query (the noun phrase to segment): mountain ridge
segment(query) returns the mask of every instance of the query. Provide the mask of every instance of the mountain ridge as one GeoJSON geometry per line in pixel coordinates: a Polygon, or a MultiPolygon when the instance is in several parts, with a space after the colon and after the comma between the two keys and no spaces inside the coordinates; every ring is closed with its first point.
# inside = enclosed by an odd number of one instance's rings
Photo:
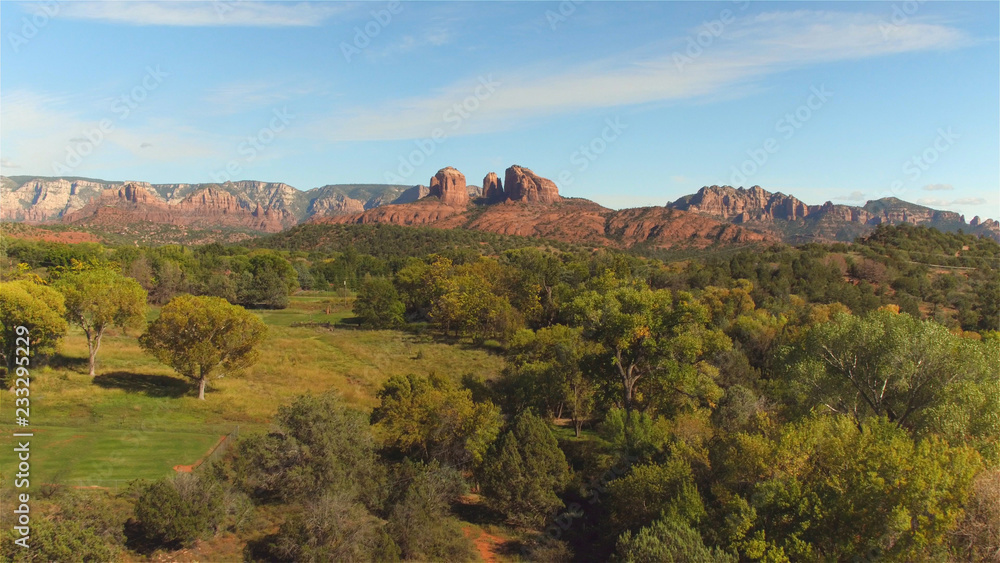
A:
{"type": "Polygon", "coordinates": [[[0,220],[104,226],[143,222],[206,229],[232,228],[274,233],[307,222],[403,224],[475,229],[506,234],[519,234],[611,246],[650,244],[658,247],[778,241],[797,243],[812,241],[849,241],[883,223],[923,224],[947,231],[962,230],[1000,240],[1000,224],[992,219],[966,221],[962,215],[906,202],[893,197],[867,201],[862,207],[836,204],[808,205],[794,196],[754,187],[708,186],[663,205],[613,210],[587,200],[560,196],[555,183],[515,164],[502,176],[490,171],[483,179],[483,188],[466,184],[464,174],[451,167],[443,168],[425,185],[365,184],[330,184],[303,191],[285,183],[248,180],[222,183],[168,184],[111,181],[82,177],[0,176],[0,220]]]}

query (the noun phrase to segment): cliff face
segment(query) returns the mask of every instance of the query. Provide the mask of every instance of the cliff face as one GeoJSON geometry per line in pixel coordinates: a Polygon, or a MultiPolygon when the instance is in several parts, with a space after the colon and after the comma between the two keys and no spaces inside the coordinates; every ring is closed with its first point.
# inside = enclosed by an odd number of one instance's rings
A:
{"type": "Polygon", "coordinates": [[[937,210],[905,202],[896,198],[885,198],[868,202],[862,207],[833,204],[829,201],[821,205],[807,205],[793,196],[769,192],[756,185],[748,189],[725,186],[702,187],[697,193],[667,204],[670,208],[693,212],[763,231],[783,235],[792,242],[803,240],[850,240],[882,223],[892,224],[907,223],[926,225],[948,231],[964,227],[967,231],[1000,239],[1000,228],[990,228],[982,223],[966,225],[963,216],[954,212],[937,210]]]}
{"type": "Polygon", "coordinates": [[[282,210],[265,208],[258,204],[252,206],[225,191],[212,188],[201,189],[172,205],[165,202],[146,187],[138,183],[127,183],[117,189],[106,189],[99,197],[77,210],[64,215],[61,219],[64,223],[113,227],[135,223],[153,223],[195,227],[204,229],[239,228],[270,232],[276,232],[295,224],[295,219],[282,210]]]}
{"type": "Polygon", "coordinates": [[[490,202],[498,202],[503,201],[506,197],[501,181],[495,172],[490,172],[483,178],[482,191],[482,197],[486,199],[490,202]]]}
{"type": "Polygon", "coordinates": [[[557,187],[551,180],[538,176],[529,169],[514,164],[506,170],[504,183],[506,198],[512,201],[518,201],[552,203],[560,200],[557,187]]]}
{"type": "Polygon", "coordinates": [[[585,200],[562,199],[554,182],[516,164],[505,170],[504,181],[492,171],[483,178],[483,187],[467,185],[464,174],[452,167],[443,168],[430,180],[430,187],[352,184],[324,186],[304,192],[282,183],[243,181],[220,184],[153,184],[142,182],[115,182],[78,178],[0,177],[0,221],[61,222],[117,228],[132,223],[165,224],[212,230],[223,228],[275,232],[305,221],[322,221],[427,225],[445,228],[470,228],[506,234],[546,237],[569,242],[626,247],[641,244],[659,247],[778,241],[790,242],[851,240],[872,230],[877,224],[909,222],[951,231],[959,229],[1000,239],[1000,222],[976,217],[967,224],[961,215],[911,204],[894,198],[874,200],[861,207],[832,204],[808,205],[791,195],[769,192],[758,186],[749,189],[711,186],[664,206],[614,211],[585,200]]]}
{"type": "Polygon", "coordinates": [[[439,198],[441,202],[454,207],[463,207],[468,205],[470,199],[465,176],[453,167],[447,167],[438,171],[435,176],[430,179],[429,196],[435,196],[439,198]]]}

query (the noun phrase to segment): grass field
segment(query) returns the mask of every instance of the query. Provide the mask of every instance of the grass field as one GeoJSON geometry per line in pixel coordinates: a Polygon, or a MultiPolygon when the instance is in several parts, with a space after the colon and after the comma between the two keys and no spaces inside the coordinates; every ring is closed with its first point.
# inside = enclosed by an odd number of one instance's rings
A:
{"type": "MultiPolygon", "coordinates": [[[[58,353],[47,366],[31,370],[32,482],[106,486],[138,478],[155,478],[170,474],[175,465],[191,465],[200,458],[224,435],[239,425],[240,433],[266,428],[279,407],[304,393],[338,389],[348,402],[365,411],[374,407],[376,390],[390,375],[412,373],[424,375],[436,372],[457,379],[468,372],[495,378],[502,365],[501,357],[461,343],[436,342],[432,337],[396,331],[369,331],[332,327],[351,314],[341,298],[319,294],[293,297],[289,309],[274,311],[256,311],[270,328],[259,362],[244,373],[227,376],[210,384],[205,401],[199,401],[191,384],[139,349],[136,330],[126,335],[117,330],[106,335],[98,359],[97,377],[88,377],[85,338],[80,330],[73,328],[60,344],[58,353]]],[[[12,447],[13,394],[4,390],[0,404],[1,448],[12,447]]],[[[12,456],[2,456],[0,480],[15,474],[12,456]]],[[[151,320],[159,311],[151,311],[151,320]]]]}

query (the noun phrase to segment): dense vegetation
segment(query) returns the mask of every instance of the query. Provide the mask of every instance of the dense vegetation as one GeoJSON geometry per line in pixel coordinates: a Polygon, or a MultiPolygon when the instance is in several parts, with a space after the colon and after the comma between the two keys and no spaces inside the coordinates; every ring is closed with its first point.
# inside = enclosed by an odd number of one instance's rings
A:
{"type": "MultiPolygon", "coordinates": [[[[222,460],[192,475],[136,484],[123,496],[68,494],[57,497],[36,539],[43,559],[70,553],[101,560],[179,548],[225,534],[239,539],[244,560],[471,560],[477,556],[464,528],[473,522],[506,537],[500,557],[544,561],[684,561],[993,560],[1000,549],[1000,244],[990,240],[910,226],[883,227],[853,244],[783,246],[726,251],[675,262],[466,231],[310,225],[241,246],[110,247],[7,240],[3,296],[5,364],[9,364],[8,318],[33,325],[44,338],[37,357],[50,353],[72,316],[70,281],[92,271],[131,277],[162,311],[139,342],[204,390],[230,339],[198,339],[179,345],[175,316],[205,327],[216,310],[253,329],[246,355],[233,358],[231,369],[247,368],[263,326],[239,307],[282,308],[294,291],[352,291],[357,328],[404,330],[504,357],[499,376],[393,373],[377,387],[370,412],[329,390],[275,406],[271,428],[244,436],[222,460]],[[199,341],[198,360],[185,356],[199,341]]],[[[7,537],[2,551],[9,559],[22,557],[7,537]]]]}

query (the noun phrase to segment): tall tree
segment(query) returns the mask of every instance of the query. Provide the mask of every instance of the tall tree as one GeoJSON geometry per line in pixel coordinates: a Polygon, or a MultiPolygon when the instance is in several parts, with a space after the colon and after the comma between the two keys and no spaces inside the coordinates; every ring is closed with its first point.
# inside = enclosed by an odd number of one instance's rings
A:
{"type": "Polygon", "coordinates": [[[513,422],[510,429],[495,442],[482,466],[480,479],[483,493],[489,504],[501,512],[512,522],[533,525],[541,524],[546,516],[564,505],[557,494],[565,485],[569,470],[565,456],[544,420],[528,410],[520,414],[513,422]]]}
{"type": "Polygon", "coordinates": [[[953,389],[970,381],[996,381],[998,346],[973,341],[953,335],[943,326],[888,309],[882,309],[863,316],[836,314],[831,322],[817,325],[806,333],[799,348],[791,355],[790,370],[792,379],[808,402],[818,401],[832,411],[851,415],[859,421],[872,416],[883,416],[895,424],[909,428],[918,428],[924,424],[923,413],[940,402],[953,389]]]}
{"type": "Polygon", "coordinates": [[[249,367],[255,363],[259,354],[258,347],[266,335],[267,327],[259,318],[241,307],[230,304],[222,298],[181,295],[171,300],[161,311],[160,315],[139,339],[140,345],[157,359],[173,367],[180,375],[198,382],[198,398],[203,401],[206,384],[211,379],[249,367]]]}
{"type": "Polygon", "coordinates": [[[140,325],[145,320],[147,293],[136,280],[124,276],[111,268],[97,267],[70,271],[59,278],[56,287],[65,295],[66,317],[69,322],[82,328],[88,342],[89,372],[91,377],[95,376],[96,359],[105,331],[113,325],[122,328],[140,325]]]}
{"type": "Polygon", "coordinates": [[[15,372],[19,364],[17,352],[17,348],[27,348],[27,358],[34,358],[54,351],[56,342],[66,332],[67,324],[64,318],[65,308],[63,295],[51,288],[28,280],[19,280],[0,284],[0,349],[9,375],[15,372]],[[23,346],[26,341],[30,346],[23,346]]]}

